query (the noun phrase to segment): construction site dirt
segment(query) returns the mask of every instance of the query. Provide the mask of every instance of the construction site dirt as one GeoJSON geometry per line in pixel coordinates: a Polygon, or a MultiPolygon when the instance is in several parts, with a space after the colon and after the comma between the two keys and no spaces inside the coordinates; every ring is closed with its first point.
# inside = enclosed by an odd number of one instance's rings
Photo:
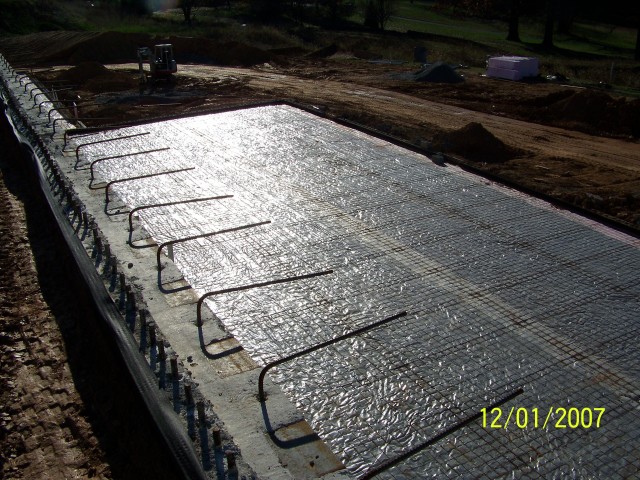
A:
{"type": "MultiPolygon", "coordinates": [[[[331,118],[348,120],[409,143],[428,152],[444,152],[453,161],[507,183],[588,212],[633,231],[640,228],[640,101],[613,97],[604,91],[543,82],[512,82],[486,78],[477,71],[460,70],[465,82],[450,84],[409,81],[400,76],[418,69],[419,65],[370,62],[340,51],[327,58],[276,55],[251,49],[241,50],[247,57],[217,65],[180,62],[180,54],[187,58],[190,43],[172,39],[179,62],[174,81],[159,83],[140,92],[135,50],[128,47],[131,40],[107,35],[56,32],[7,39],[0,51],[7,59],[44,83],[57,81],[74,87],[59,94],[78,103],[83,123],[90,127],[145,119],[194,114],[254,102],[288,100],[317,108],[331,118]],[[104,48],[81,48],[86,43],[104,42],[104,48]],[[55,48],[39,49],[44,43],[55,44],[55,48]]],[[[42,241],[33,236],[18,204],[31,202],[28,186],[8,177],[22,175],[9,160],[18,155],[17,150],[4,156],[0,189],[2,224],[0,314],[0,344],[3,366],[2,404],[9,408],[0,412],[0,470],[6,478],[37,478],[38,472],[25,470],[26,465],[59,473],[49,478],[68,478],[72,471],[84,477],[120,477],[125,470],[134,476],[125,447],[112,440],[104,420],[117,406],[102,404],[94,414],[82,405],[90,387],[81,387],[91,375],[90,367],[64,367],[67,361],[85,354],[67,351],[68,336],[75,327],[64,324],[70,313],[61,310],[64,300],[51,284],[57,274],[51,260],[31,260],[50,256],[42,241]],[[38,354],[32,369],[25,360],[48,334],[54,317],[57,334],[56,347],[38,354]],[[58,416],[39,421],[25,412],[37,402],[47,403],[58,416]],[[69,439],[49,446],[37,444],[50,424],[61,430],[56,435],[69,439]],[[43,375],[57,377],[61,385],[44,389],[48,399],[38,399],[35,392],[43,375]],[[38,290],[48,292],[44,299],[26,304],[20,300],[37,294],[38,290]],[[23,318],[48,318],[47,322],[24,325],[23,318]],[[8,271],[20,271],[16,278],[6,276],[8,271]],[[74,448],[83,448],[73,462],[74,448]],[[20,372],[31,368],[30,378],[20,372]]]]}
{"type": "Polygon", "coordinates": [[[640,145],[640,100],[611,96],[606,91],[545,82],[515,82],[487,78],[478,70],[459,70],[466,80],[459,83],[437,83],[407,80],[406,74],[418,70],[421,65],[374,62],[354,57],[350,52],[337,52],[325,58],[309,55],[272,53],[236,44],[207,47],[207,42],[171,37],[179,64],[178,73],[172,82],[161,82],[139,95],[139,75],[134,46],[145,40],[132,35],[55,32],[8,38],[2,50],[7,59],[24,68],[40,70],[35,76],[42,80],[71,84],[75,88],[61,92],[61,96],[79,97],[84,123],[90,126],[108,123],[124,123],[145,118],[190,114],[238,104],[285,99],[320,108],[330,117],[347,119],[427,149],[451,154],[474,168],[515,185],[606,216],[637,229],[640,218],[640,145]],[[479,123],[496,141],[468,148],[477,139],[464,128],[471,123],[479,123]],[[198,57],[215,64],[199,64],[180,61],[198,57]],[[502,147],[496,156],[495,147],[503,143],[510,153],[505,155],[502,147]]]}

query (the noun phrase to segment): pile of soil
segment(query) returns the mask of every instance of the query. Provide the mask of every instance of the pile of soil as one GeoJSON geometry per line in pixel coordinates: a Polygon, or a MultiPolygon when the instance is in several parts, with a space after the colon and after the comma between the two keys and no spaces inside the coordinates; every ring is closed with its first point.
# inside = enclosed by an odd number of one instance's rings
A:
{"type": "Polygon", "coordinates": [[[599,134],[606,132],[615,131],[624,136],[640,137],[640,99],[628,101],[624,98],[615,98],[602,91],[584,89],[576,92],[552,104],[546,110],[546,119],[555,123],[559,123],[566,128],[573,128],[584,131],[584,125],[589,126],[591,130],[586,133],[599,134]]]}
{"type": "Polygon", "coordinates": [[[272,56],[267,52],[261,49],[238,42],[229,42],[220,44],[212,42],[207,47],[210,53],[210,57],[215,64],[230,66],[242,66],[247,67],[266,63],[272,60],[272,56]]]}
{"type": "Polygon", "coordinates": [[[2,52],[14,65],[33,64],[47,65],[56,64],[80,65],[90,61],[106,64],[137,62],[137,48],[144,46],[152,48],[155,44],[169,43],[173,45],[175,57],[178,63],[205,63],[229,66],[253,66],[271,61],[274,55],[264,50],[239,42],[220,42],[209,39],[186,37],[158,37],[146,34],[111,32],[92,33],[84,32],[43,32],[24,36],[3,39],[2,52]]]}
{"type": "Polygon", "coordinates": [[[41,74],[40,79],[45,82],[49,81],[64,82],[64,84],[71,85],[77,90],[86,91],[94,93],[98,93],[106,91],[117,92],[136,89],[139,81],[138,75],[128,72],[111,70],[107,68],[102,64],[94,61],[87,61],[66,70],[55,70],[41,74]]]}
{"type": "Polygon", "coordinates": [[[469,160],[481,162],[492,163],[502,162],[514,158],[523,154],[520,150],[510,147],[496,137],[479,123],[472,122],[453,132],[436,136],[433,143],[433,147],[436,151],[440,151],[452,153],[460,155],[469,160]]]}
{"type": "Polygon", "coordinates": [[[80,48],[85,43],[103,34],[92,32],[74,32],[56,31],[54,32],[42,32],[19,36],[2,38],[1,47],[3,55],[10,60],[13,67],[30,66],[36,65],[43,66],[59,64],[69,64],[69,57],[76,48],[80,48]]]}
{"type": "Polygon", "coordinates": [[[58,79],[74,84],[83,84],[87,81],[96,77],[108,75],[110,71],[105,66],[98,62],[94,61],[86,61],[88,62],[83,62],[76,66],[64,71],[58,75],[58,79]]]}
{"type": "Polygon", "coordinates": [[[334,55],[338,52],[338,47],[335,43],[330,45],[314,51],[306,55],[309,58],[327,58],[334,55]]]}
{"type": "MultiPolygon", "coordinates": [[[[239,66],[248,67],[265,63],[272,61],[273,55],[266,51],[243,43],[234,41],[226,42],[218,42],[210,39],[183,37],[176,37],[172,36],[162,42],[173,44],[174,52],[178,64],[185,63],[199,63],[229,66],[239,66]]],[[[148,46],[153,46],[157,39],[148,42],[148,46]]]]}
{"type": "Polygon", "coordinates": [[[463,82],[464,78],[460,75],[450,66],[442,62],[437,62],[415,74],[414,80],[420,82],[445,83],[449,83],[454,84],[463,82]]]}
{"type": "Polygon", "coordinates": [[[106,91],[117,92],[135,89],[139,84],[139,80],[138,75],[133,75],[123,72],[110,71],[107,75],[92,78],[83,84],[83,89],[95,93],[100,93],[106,91]]]}
{"type": "Polygon", "coordinates": [[[129,62],[137,60],[137,48],[143,46],[151,46],[155,43],[165,43],[164,41],[155,39],[149,35],[141,34],[125,34],[117,32],[102,32],[96,36],[85,41],[76,46],[72,51],[68,52],[67,59],[69,64],[78,64],[88,61],[96,61],[104,64],[129,62]]]}
{"type": "Polygon", "coordinates": [[[542,108],[549,107],[569,98],[575,94],[574,90],[568,88],[564,88],[560,90],[555,90],[545,94],[522,100],[520,104],[527,107],[527,110],[538,108],[542,108]]]}
{"type": "Polygon", "coordinates": [[[152,48],[155,44],[168,43],[173,45],[175,58],[179,64],[193,62],[218,64],[228,66],[251,66],[271,61],[271,55],[266,51],[235,41],[221,43],[213,40],[198,38],[173,36],[166,38],[159,38],[148,35],[125,34],[106,32],[99,37],[86,42],[69,57],[70,63],[76,63],[81,60],[90,59],[96,59],[104,63],[114,63],[135,61],[137,57],[137,47],[146,46],[152,48]],[[118,36],[117,40],[111,36],[118,36]]]}

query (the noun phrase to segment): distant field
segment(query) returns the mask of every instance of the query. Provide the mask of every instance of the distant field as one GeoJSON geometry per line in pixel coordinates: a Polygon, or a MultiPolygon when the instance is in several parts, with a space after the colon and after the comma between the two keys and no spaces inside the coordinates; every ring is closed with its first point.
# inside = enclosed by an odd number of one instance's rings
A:
{"type": "MultiPolygon", "coordinates": [[[[434,1],[399,0],[397,10],[387,26],[390,30],[405,31],[410,30],[459,38],[494,46],[502,46],[507,42],[516,54],[525,51],[524,45],[506,41],[508,26],[506,22],[498,20],[486,20],[474,18],[462,18],[440,13],[432,8],[434,1]]],[[[598,55],[612,55],[630,59],[633,58],[636,36],[636,31],[628,28],[577,21],[573,26],[571,35],[555,35],[554,42],[557,47],[582,53],[598,55]]],[[[520,23],[520,36],[524,44],[532,44],[541,43],[545,27],[540,23],[524,17],[520,23]]]]}

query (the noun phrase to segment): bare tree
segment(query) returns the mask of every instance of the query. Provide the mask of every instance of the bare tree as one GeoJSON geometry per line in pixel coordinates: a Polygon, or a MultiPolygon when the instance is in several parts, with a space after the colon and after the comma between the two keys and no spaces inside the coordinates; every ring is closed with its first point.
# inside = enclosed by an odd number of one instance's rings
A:
{"type": "Polygon", "coordinates": [[[636,39],[636,41],[634,53],[634,59],[640,61],[640,12],[635,13],[634,23],[637,30],[636,39]]]}
{"type": "Polygon", "coordinates": [[[577,13],[579,9],[576,0],[560,0],[557,11],[558,17],[558,27],[557,32],[563,34],[569,34],[574,20],[577,13]]]}
{"type": "Polygon", "coordinates": [[[185,22],[190,26],[192,25],[193,17],[193,9],[197,7],[199,3],[199,0],[179,0],[177,5],[182,11],[184,16],[185,22]]]}
{"type": "Polygon", "coordinates": [[[634,58],[636,59],[634,60],[640,60],[640,27],[639,25],[637,32],[636,42],[634,58]]]}
{"type": "Polygon", "coordinates": [[[384,30],[387,23],[390,18],[395,12],[397,4],[397,0],[365,0],[364,7],[364,21],[365,25],[381,30],[384,30]]]}
{"type": "Polygon", "coordinates": [[[556,0],[546,0],[546,18],[545,25],[544,36],[542,44],[544,48],[551,49],[554,47],[553,42],[553,37],[555,20],[556,0]]]}
{"type": "Polygon", "coordinates": [[[510,0],[509,25],[509,29],[507,39],[511,41],[520,42],[519,29],[520,5],[520,0],[510,0]]]}
{"type": "Polygon", "coordinates": [[[120,8],[121,14],[125,14],[142,15],[149,13],[149,10],[144,0],[120,0],[120,8]]]}

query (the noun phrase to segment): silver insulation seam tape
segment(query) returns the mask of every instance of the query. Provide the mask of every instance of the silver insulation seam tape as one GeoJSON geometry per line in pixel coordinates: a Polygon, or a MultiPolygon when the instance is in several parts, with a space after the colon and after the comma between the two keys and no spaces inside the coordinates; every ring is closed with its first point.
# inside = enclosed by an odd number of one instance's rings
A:
{"type": "Polygon", "coordinates": [[[613,412],[600,430],[573,435],[571,431],[534,429],[491,431],[475,424],[384,474],[399,478],[497,475],[538,471],[547,474],[639,468],[630,451],[640,420],[633,390],[638,381],[638,312],[640,252],[634,239],[606,235],[527,198],[491,186],[453,167],[436,167],[421,156],[290,107],[276,106],[170,121],[96,134],[90,140],[150,130],[150,139],[91,145],[83,153],[87,159],[161,146],[171,137],[173,153],[132,161],[103,162],[95,173],[105,180],[128,176],[130,169],[149,171],[170,166],[195,165],[197,170],[116,187],[116,192],[130,207],[179,200],[187,191],[190,197],[233,193],[231,200],[140,212],[143,227],[159,242],[267,219],[273,220],[268,227],[175,245],[175,262],[198,293],[332,268],[334,274],[303,281],[226,294],[206,301],[216,315],[261,365],[403,310],[410,312],[406,319],[277,368],[272,375],[351,471],[358,473],[438,433],[519,385],[526,391],[518,401],[530,407],[574,404],[580,407],[606,407],[613,412]],[[618,378],[606,385],[596,380],[603,377],[618,378]]]}

